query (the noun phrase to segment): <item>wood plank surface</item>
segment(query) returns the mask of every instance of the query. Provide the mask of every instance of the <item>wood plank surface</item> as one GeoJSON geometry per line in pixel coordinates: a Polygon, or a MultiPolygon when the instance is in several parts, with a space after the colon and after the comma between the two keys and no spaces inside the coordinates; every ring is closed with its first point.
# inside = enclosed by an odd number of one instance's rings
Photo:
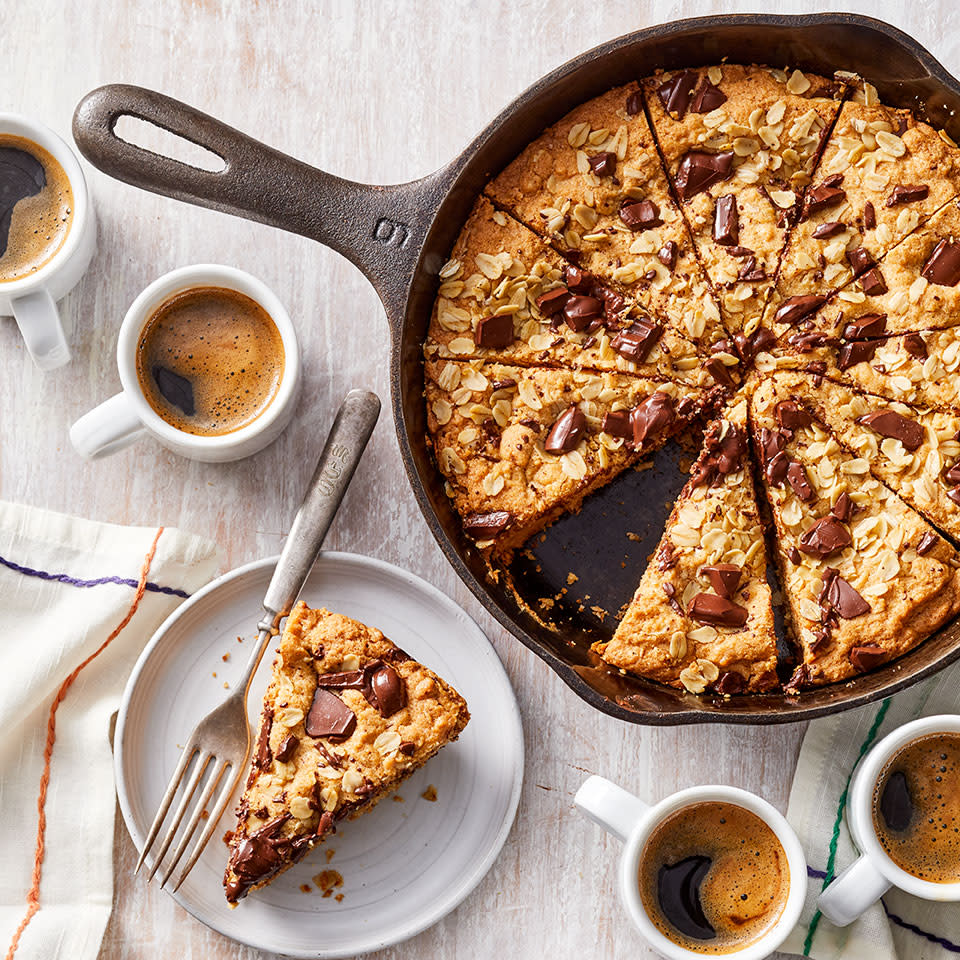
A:
{"type": "MultiPolygon", "coordinates": [[[[75,355],[69,367],[44,375],[30,364],[12,319],[0,319],[0,497],[107,521],[172,525],[218,540],[228,568],[278,551],[341,396],[354,385],[374,388],[385,402],[384,413],[328,540],[328,547],[381,557],[426,578],[464,606],[491,638],[512,679],[522,709],[528,762],[520,812],[502,855],[478,889],[452,915],[406,944],[377,954],[377,958],[650,957],[615,900],[614,869],[618,844],[576,815],[571,797],[587,773],[603,773],[652,801],[688,784],[722,782],[754,789],[784,810],[802,727],[727,727],[643,728],[614,720],[591,709],[487,615],[456,577],[433,540],[403,473],[388,400],[388,331],[377,296],[355,269],[335,254],[305,239],[144,193],[111,180],[86,164],[99,221],[99,250],[85,281],[61,304],[75,355]],[[295,421],[275,445],[245,462],[216,466],[181,460],[148,439],[106,461],[85,464],[70,448],[67,428],[83,412],[119,389],[114,340],[125,310],[139,291],[160,273],[194,262],[220,262],[244,268],[265,280],[286,304],[301,334],[306,385],[295,421]]],[[[416,0],[277,2],[190,0],[75,0],[71,2],[1,0],[0,5],[0,107],[30,114],[67,136],[74,106],[82,94],[101,83],[125,81],[160,89],[326,171],[362,181],[391,184],[425,175],[453,157],[505,104],[544,73],[582,50],[636,28],[683,16],[740,9],[808,10],[823,3],[652,2],[648,0],[416,0]]],[[[143,960],[160,957],[247,960],[260,955],[204,928],[163,894],[130,877],[135,852],[117,816],[115,905],[100,960],[143,960]]],[[[960,67],[959,10],[945,0],[911,6],[851,1],[844,6],[893,20],[931,48],[948,67],[960,67]]],[[[638,76],[656,64],[637,64],[638,76]]]]}

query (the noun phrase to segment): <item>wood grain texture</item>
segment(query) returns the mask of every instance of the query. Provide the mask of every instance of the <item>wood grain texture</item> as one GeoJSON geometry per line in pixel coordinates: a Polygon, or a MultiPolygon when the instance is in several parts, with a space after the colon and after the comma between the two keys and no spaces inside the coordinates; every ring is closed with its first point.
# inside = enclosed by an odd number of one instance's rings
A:
{"type": "MultiPolygon", "coordinates": [[[[355,270],[337,255],[304,239],[142,193],[87,168],[99,221],[99,249],[88,276],[62,304],[75,357],[69,367],[44,376],[30,364],[12,320],[0,319],[0,426],[0,497],[110,521],[171,525],[218,540],[230,567],[278,551],[339,400],[352,386],[366,386],[388,399],[386,324],[376,295],[355,270]],[[262,277],[284,301],[301,333],[306,385],[297,417],[277,444],[243,463],[218,466],[183,461],[148,440],[99,464],[83,463],[68,444],[67,428],[84,411],[120,388],[114,360],[115,335],[127,306],[149,281],[173,267],[205,260],[235,265],[262,277]]],[[[0,2],[1,107],[31,114],[66,135],[78,97],[101,82],[145,84],[182,99],[307,162],[352,179],[388,184],[422,176],[449,160],[504,104],[544,73],[586,48],[636,28],[679,17],[737,9],[803,12],[824,3],[652,2],[648,0],[488,0],[381,0],[306,2],[91,0],[70,2],[0,2]]],[[[542,663],[495,624],[456,578],[428,532],[404,476],[387,405],[328,540],[328,547],[378,556],[425,577],[465,607],[491,638],[514,683],[523,714],[528,762],[520,812],[503,854],[476,892],[448,918],[408,943],[376,955],[381,960],[445,957],[653,957],[633,933],[614,896],[616,844],[573,811],[572,795],[587,773],[601,772],[653,801],[687,784],[724,782],[751,788],[785,810],[801,727],[644,729],[612,720],[581,703],[542,663]]],[[[100,960],[170,957],[239,960],[262,956],[208,931],[157,890],[132,879],[133,849],[119,816],[115,828],[116,901],[100,960]]],[[[960,9],[942,0],[907,8],[878,0],[850,0],[844,6],[892,20],[928,46],[951,69],[960,67],[960,9]]],[[[656,65],[637,64],[638,76],[656,65]]]]}

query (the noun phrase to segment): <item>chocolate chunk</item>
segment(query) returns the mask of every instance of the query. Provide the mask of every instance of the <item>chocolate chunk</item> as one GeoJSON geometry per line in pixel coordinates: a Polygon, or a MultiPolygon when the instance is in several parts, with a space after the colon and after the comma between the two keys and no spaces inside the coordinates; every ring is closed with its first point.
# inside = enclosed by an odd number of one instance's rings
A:
{"type": "Polygon", "coordinates": [[[657,253],[657,259],[665,266],[672,271],[675,268],[678,256],[678,247],[676,242],[671,240],[664,244],[657,253]]]}
{"type": "Polygon", "coordinates": [[[492,381],[491,386],[494,393],[501,390],[515,388],[517,385],[517,381],[512,378],[505,378],[492,381]]]}
{"type": "Polygon", "coordinates": [[[887,314],[867,314],[855,319],[844,326],[842,334],[845,339],[856,341],[880,337],[886,332],[887,314]]]}
{"type": "Polygon", "coordinates": [[[747,449],[746,436],[733,423],[727,423],[725,427],[713,426],[705,436],[704,451],[691,472],[691,483],[695,486],[711,483],[741,468],[747,449]]]}
{"type": "Polygon", "coordinates": [[[626,302],[623,296],[610,288],[598,285],[593,289],[593,295],[601,299],[604,305],[604,316],[607,322],[614,322],[624,307],[626,302]]]}
{"type": "Polygon", "coordinates": [[[876,222],[875,209],[872,203],[868,201],[864,204],[863,219],[865,229],[871,230],[876,227],[876,222]]]}
{"type": "Polygon", "coordinates": [[[677,120],[682,120],[685,114],[697,83],[698,77],[695,71],[687,70],[670,78],[662,83],[657,89],[658,96],[667,114],[675,114],[677,120]]]}
{"type": "Polygon", "coordinates": [[[592,296],[575,295],[569,298],[563,308],[563,314],[568,326],[577,333],[586,329],[594,320],[598,320],[603,316],[604,308],[602,301],[592,296]]]}
{"type": "Polygon", "coordinates": [[[738,280],[746,282],[757,282],[766,279],[766,274],[763,268],[757,265],[755,257],[750,257],[741,266],[738,272],[738,280]]]}
{"type": "Polygon", "coordinates": [[[900,185],[895,187],[886,201],[885,206],[889,208],[900,204],[914,202],[925,199],[929,193],[929,187],[926,185],[900,185]]]}
{"type": "Polygon", "coordinates": [[[625,109],[628,116],[637,116],[642,110],[642,93],[638,90],[628,95],[625,104],[625,109]]]}
{"type": "Polygon", "coordinates": [[[547,452],[560,455],[575,449],[586,431],[586,417],[576,404],[571,404],[557,419],[551,427],[545,440],[544,447],[547,452]]]}
{"type": "Polygon", "coordinates": [[[852,665],[860,672],[866,672],[878,666],[886,657],[886,652],[879,646],[875,644],[869,644],[854,647],[850,650],[849,659],[852,665]]]}
{"type": "Polygon", "coordinates": [[[347,704],[337,695],[318,685],[305,724],[306,733],[312,737],[323,737],[335,742],[341,742],[349,738],[356,727],[356,717],[347,704]]]}
{"type": "Polygon", "coordinates": [[[875,267],[870,269],[860,277],[860,282],[864,293],[868,296],[878,296],[888,291],[880,269],[875,267]]]}
{"type": "Polygon", "coordinates": [[[791,546],[787,552],[788,559],[795,565],[799,565],[802,560],[800,553],[795,546],[791,546]]]}
{"type": "Polygon", "coordinates": [[[513,319],[513,315],[500,315],[482,319],[478,322],[474,336],[475,342],[478,347],[485,348],[502,349],[512,344],[515,340],[513,319]]]}
{"type": "Polygon", "coordinates": [[[612,152],[601,152],[589,158],[588,163],[591,170],[597,177],[614,176],[616,171],[617,155],[612,152]]]}
{"type": "Polygon", "coordinates": [[[717,595],[729,600],[735,595],[742,576],[742,571],[740,567],[726,562],[702,567],[700,573],[706,575],[717,595]]]}
{"type": "Polygon", "coordinates": [[[638,447],[649,437],[658,435],[671,427],[676,419],[672,399],[668,394],[658,391],[648,397],[634,408],[631,412],[631,422],[633,430],[633,444],[638,447]]]}
{"type": "Polygon", "coordinates": [[[661,327],[646,320],[637,320],[628,328],[619,332],[610,343],[612,349],[625,358],[639,364],[644,362],[653,348],[660,338],[663,331],[661,327]]]}
{"type": "Polygon", "coordinates": [[[713,231],[713,240],[720,245],[729,246],[737,245],[739,237],[739,223],[736,196],[732,194],[728,194],[716,199],[713,231]]]}
{"type": "Polygon", "coordinates": [[[161,365],[152,367],[152,375],[160,393],[167,402],[181,410],[186,416],[191,417],[195,415],[195,406],[192,382],[186,378],[161,365]]]}
{"type": "Polygon", "coordinates": [[[623,223],[633,232],[640,232],[660,226],[663,222],[660,217],[660,207],[652,201],[644,199],[644,200],[624,202],[620,208],[619,215],[623,223]]]}
{"type": "Polygon", "coordinates": [[[900,441],[906,450],[913,452],[921,446],[924,440],[924,430],[917,422],[901,415],[892,410],[879,410],[858,418],[856,422],[865,425],[884,437],[889,437],[900,441]]]}
{"type": "Polygon", "coordinates": [[[822,223],[815,229],[812,235],[814,239],[827,239],[842,233],[846,228],[844,223],[836,221],[822,223]]]}
{"type": "Polygon", "coordinates": [[[282,741],[276,753],[276,759],[280,762],[286,763],[292,758],[299,743],[299,738],[292,734],[288,734],[282,741]]]}
{"type": "Polygon", "coordinates": [[[743,246],[738,244],[738,245],[730,247],[726,252],[732,256],[739,259],[755,257],[755,251],[749,247],[743,246]]]}
{"type": "Polygon", "coordinates": [[[923,535],[920,540],[916,549],[918,554],[923,556],[930,552],[937,544],[940,539],[937,535],[930,531],[926,531],[923,535]]]}
{"type": "Polygon", "coordinates": [[[501,510],[487,513],[473,513],[464,518],[463,525],[466,534],[477,540],[484,540],[491,539],[504,530],[512,518],[510,512],[501,510]]]}
{"type": "Polygon", "coordinates": [[[956,463],[944,472],[944,479],[950,484],[955,485],[960,484],[960,463],[956,463]]]}
{"type": "Polygon", "coordinates": [[[760,435],[760,453],[763,465],[765,465],[772,461],[777,454],[783,452],[788,438],[787,434],[780,430],[773,430],[766,428],[761,428],[760,435]]]}
{"type": "Polygon", "coordinates": [[[831,514],[844,523],[848,522],[853,512],[854,505],[850,497],[846,492],[842,492],[839,496],[831,509],[831,514]]]}
{"type": "MultiPolygon", "coordinates": [[[[802,353],[811,352],[826,346],[838,346],[837,339],[821,331],[810,330],[798,332],[789,336],[786,341],[802,353]]],[[[821,374],[825,372],[825,365],[820,361],[814,361],[805,369],[821,374]],[[818,366],[816,371],[811,369],[814,365],[818,366]]]]}
{"type": "Polygon", "coordinates": [[[698,622],[723,627],[741,627],[745,624],[748,617],[748,611],[743,607],[719,595],[704,593],[695,595],[688,606],[688,616],[698,622]]]}
{"type": "Polygon", "coordinates": [[[809,482],[805,469],[802,464],[796,461],[792,461],[788,466],[786,474],[786,480],[797,497],[803,502],[807,503],[816,499],[816,495],[812,487],[809,482]]]}
{"type": "Polygon", "coordinates": [[[736,352],[744,364],[750,363],[760,352],[768,351],[776,342],[776,335],[766,327],[759,327],[750,338],[741,333],[734,334],[733,339],[736,352]]]}
{"type": "Polygon", "coordinates": [[[714,379],[718,384],[729,387],[735,386],[735,382],[727,367],[719,357],[712,357],[704,361],[703,367],[714,379]]]}
{"type": "Polygon", "coordinates": [[[960,505],[960,487],[955,486],[948,489],[947,496],[954,502],[960,505]]]}
{"type": "Polygon", "coordinates": [[[400,754],[408,757],[413,755],[416,750],[416,744],[411,741],[402,741],[398,749],[400,754]]]}
{"type": "Polygon", "coordinates": [[[678,558],[678,554],[672,542],[668,540],[664,543],[657,556],[656,560],[658,571],[665,572],[677,565],[678,558]]]}
{"type": "Polygon", "coordinates": [[[226,874],[233,877],[225,882],[227,902],[234,903],[242,897],[253,884],[272,876],[286,865],[292,841],[280,833],[281,828],[292,815],[285,813],[270,821],[245,839],[232,851],[226,874]]]}
{"type": "Polygon", "coordinates": [[[906,335],[903,339],[903,345],[906,352],[912,356],[919,359],[925,359],[928,355],[928,351],[926,343],[920,334],[914,333],[906,335]]]}
{"type": "Polygon", "coordinates": [[[690,112],[698,114],[710,113],[727,101],[726,95],[717,87],[704,78],[703,82],[694,95],[689,107],[690,112]]]}
{"type": "Polygon", "coordinates": [[[626,410],[606,413],[602,421],[601,430],[611,436],[630,440],[633,436],[633,429],[630,420],[630,412],[626,410]]]}
{"type": "Polygon", "coordinates": [[[716,154],[712,154],[700,151],[689,151],[681,160],[675,180],[676,190],[681,200],[686,201],[716,183],[729,179],[733,172],[733,151],[716,154]]]}
{"type": "Polygon", "coordinates": [[[544,316],[552,316],[562,311],[565,305],[570,298],[570,292],[564,287],[558,287],[543,294],[536,299],[536,306],[544,316]]]}
{"type": "Polygon", "coordinates": [[[876,351],[878,342],[874,341],[858,341],[845,344],[841,347],[838,357],[838,366],[840,370],[845,370],[861,362],[868,361],[872,359],[876,351]]]}
{"type": "Polygon", "coordinates": [[[828,185],[825,180],[820,185],[809,188],[804,197],[801,220],[806,220],[811,216],[838,204],[846,200],[846,193],[836,185],[828,185]]]}
{"type": "Polygon", "coordinates": [[[839,617],[849,620],[870,612],[871,607],[857,591],[842,577],[832,568],[827,568],[823,575],[823,587],[820,597],[820,604],[837,613],[839,617]]]}
{"type": "Polygon", "coordinates": [[[594,283],[594,279],[591,274],[574,264],[568,264],[564,266],[563,274],[564,282],[571,293],[589,293],[594,283]]]}
{"type": "Polygon", "coordinates": [[[815,522],[800,537],[798,547],[804,553],[824,559],[842,550],[852,544],[852,538],[848,527],[835,517],[828,515],[815,522]]]}
{"type": "Polygon", "coordinates": [[[264,770],[268,768],[272,760],[272,756],[269,742],[274,712],[271,707],[266,707],[263,713],[253,765],[258,770],[264,770]]]}
{"type": "Polygon", "coordinates": [[[846,252],[846,256],[848,261],[856,274],[861,273],[877,265],[869,250],[862,246],[846,252]]]}
{"type": "Polygon", "coordinates": [[[365,672],[365,684],[362,691],[365,698],[379,713],[384,718],[390,717],[405,706],[407,701],[405,683],[393,667],[381,661],[375,661],[365,672]]]}
{"type": "Polygon", "coordinates": [[[784,693],[791,694],[796,694],[801,687],[809,683],[810,676],[809,667],[805,664],[800,664],[796,668],[791,676],[783,686],[784,693]]]}
{"type": "Polygon", "coordinates": [[[960,281],[960,243],[953,240],[941,239],[937,244],[921,270],[921,275],[934,284],[953,287],[960,281]]]}
{"type": "Polygon", "coordinates": [[[788,298],[778,308],[774,316],[775,322],[793,325],[817,310],[824,304],[825,298],[818,295],[799,295],[788,298]]]}
{"type": "Polygon", "coordinates": [[[733,695],[741,693],[746,689],[746,680],[741,674],[734,671],[726,671],[720,675],[719,679],[714,684],[713,689],[717,692],[723,695],[733,695]]]}
{"type": "Polygon", "coordinates": [[[679,616],[683,617],[684,613],[683,609],[675,597],[676,591],[675,587],[670,582],[665,582],[662,586],[665,593],[668,599],[668,604],[679,616]]]}
{"type": "Polygon", "coordinates": [[[813,422],[813,417],[807,410],[794,401],[780,401],[775,408],[775,417],[779,426],[787,430],[795,430],[810,426],[813,422]]]}

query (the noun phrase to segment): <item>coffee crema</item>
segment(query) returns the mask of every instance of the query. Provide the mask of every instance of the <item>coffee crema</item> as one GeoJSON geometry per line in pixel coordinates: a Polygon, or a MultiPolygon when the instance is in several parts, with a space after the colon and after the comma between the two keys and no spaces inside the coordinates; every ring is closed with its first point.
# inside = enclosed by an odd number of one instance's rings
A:
{"type": "Polygon", "coordinates": [[[688,950],[705,954],[732,954],[757,941],[777,923],[787,902],[790,882],[789,867],[784,848],[771,828],[755,814],[735,804],[726,802],[694,803],[666,817],[649,836],[641,856],[638,879],[641,898],[648,917],[667,939],[688,950]]]}
{"type": "Polygon", "coordinates": [[[252,423],[269,406],[279,390],[284,371],[284,349],[281,335],[273,320],[256,301],[237,291],[219,287],[195,287],[173,294],[152,312],[140,334],[136,356],[138,383],[152,409],[174,428],[198,436],[217,436],[231,433],[252,423]]]}
{"type": "Polygon", "coordinates": [[[873,823],[878,840],[892,861],[908,873],[920,879],[936,883],[960,883],[960,733],[934,733],[919,738],[901,748],[886,764],[877,781],[874,792],[873,823]]]}
{"type": "Polygon", "coordinates": [[[45,148],[26,138],[0,132],[0,283],[16,281],[35,273],[55,256],[66,240],[72,221],[74,200],[70,182],[60,163],[45,148]]]}

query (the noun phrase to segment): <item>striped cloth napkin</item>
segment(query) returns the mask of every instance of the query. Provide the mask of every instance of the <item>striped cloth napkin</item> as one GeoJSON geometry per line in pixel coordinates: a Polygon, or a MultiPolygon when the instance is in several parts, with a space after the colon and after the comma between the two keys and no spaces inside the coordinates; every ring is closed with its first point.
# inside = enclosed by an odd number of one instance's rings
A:
{"type": "Polygon", "coordinates": [[[214,544],[170,529],[114,526],[0,502],[0,609],[5,617],[0,645],[0,905],[0,955],[7,960],[95,960],[112,906],[115,793],[109,729],[130,670],[150,635],[183,600],[211,578],[218,564],[214,544]]]}
{"type": "Polygon", "coordinates": [[[954,666],[890,699],[830,717],[811,722],[803,742],[791,792],[787,816],[803,844],[808,862],[809,890],[801,921],[781,950],[822,960],[955,960],[960,953],[960,904],[938,904],[922,900],[893,888],[850,927],[836,928],[815,909],[815,900],[828,881],[859,856],[846,826],[845,807],[849,778],[858,760],[870,747],[900,725],[926,715],[960,713],[960,666],[954,666]]]}

